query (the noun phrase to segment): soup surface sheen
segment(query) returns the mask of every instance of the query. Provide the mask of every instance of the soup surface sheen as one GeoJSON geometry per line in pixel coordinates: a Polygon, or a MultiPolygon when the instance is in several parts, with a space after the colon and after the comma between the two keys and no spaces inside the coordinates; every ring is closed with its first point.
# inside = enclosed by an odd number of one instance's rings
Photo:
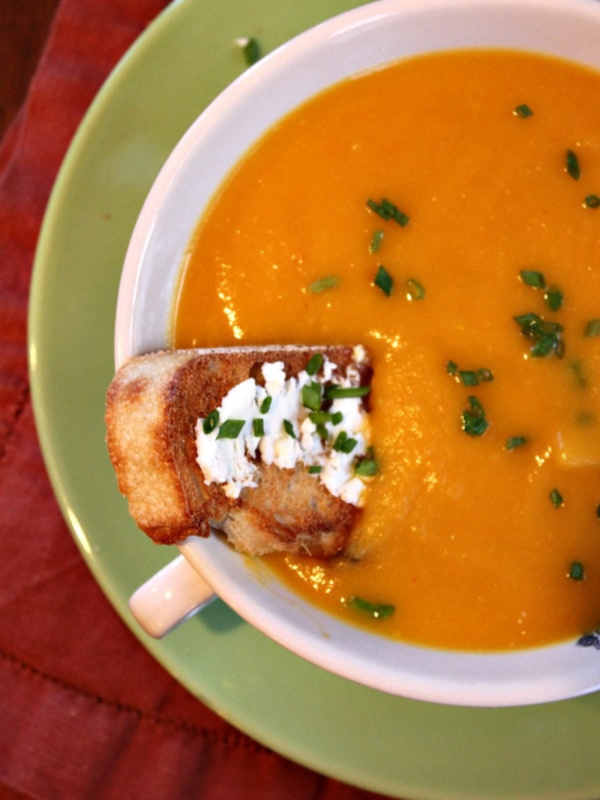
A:
{"type": "Polygon", "coordinates": [[[328,563],[278,556],[271,560],[280,577],[314,603],[353,622],[406,641],[458,649],[513,649],[575,637],[600,626],[600,321],[600,281],[600,212],[593,197],[600,194],[600,76],[580,67],[544,57],[505,51],[461,51],[414,58],[342,83],[296,110],[260,141],[222,187],[192,241],[175,307],[173,344],[180,347],[270,343],[362,343],[369,349],[375,370],[372,398],[373,443],[381,472],[372,480],[353,551],[357,558],[328,563]],[[352,597],[395,606],[395,613],[385,620],[346,606],[352,597]],[[388,200],[409,217],[408,225],[381,216],[369,204],[388,200]],[[381,265],[394,280],[389,296],[374,281],[381,265]],[[529,327],[522,314],[537,314],[543,329],[529,327]],[[551,352],[534,357],[535,344],[551,352]]]}

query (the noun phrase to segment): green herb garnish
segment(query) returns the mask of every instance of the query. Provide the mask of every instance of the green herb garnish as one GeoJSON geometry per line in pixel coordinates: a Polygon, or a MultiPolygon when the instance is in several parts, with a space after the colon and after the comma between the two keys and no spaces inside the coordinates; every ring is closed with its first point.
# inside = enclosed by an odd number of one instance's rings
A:
{"type": "Polygon", "coordinates": [[[332,416],[333,416],[330,412],[322,411],[315,411],[308,414],[309,419],[316,425],[323,425],[328,422],[332,422],[332,416]]]}
{"type": "Polygon", "coordinates": [[[341,452],[347,454],[351,453],[358,443],[356,439],[349,437],[345,431],[341,431],[338,435],[333,445],[333,449],[338,452],[341,452]]]}
{"type": "Polygon", "coordinates": [[[314,411],[319,411],[322,403],[322,386],[318,382],[312,381],[311,383],[302,387],[302,401],[304,406],[314,411]]]}
{"type": "Polygon", "coordinates": [[[318,474],[322,472],[322,466],[318,465],[312,465],[308,467],[308,470],[309,474],[318,474]]]}
{"type": "Polygon", "coordinates": [[[564,301],[564,297],[562,292],[556,287],[549,287],[544,294],[544,299],[547,305],[551,311],[558,311],[562,306],[564,301]]]}
{"type": "Polygon", "coordinates": [[[363,397],[370,393],[371,387],[369,386],[343,387],[333,384],[326,387],[324,395],[326,399],[333,399],[352,398],[363,397]]]}
{"type": "Polygon", "coordinates": [[[261,59],[261,49],[259,41],[253,37],[241,37],[235,41],[241,48],[248,66],[251,66],[261,59]]]}
{"type": "Polygon", "coordinates": [[[477,386],[479,382],[476,371],[464,370],[460,370],[458,373],[459,381],[465,386],[477,386]]]}
{"type": "Polygon", "coordinates": [[[485,412],[479,400],[474,396],[469,396],[468,400],[469,404],[469,409],[462,412],[462,428],[464,432],[473,437],[483,435],[489,426],[489,424],[485,417],[485,412]]]}
{"type": "Polygon", "coordinates": [[[533,270],[520,270],[520,277],[525,284],[536,288],[542,289],[546,287],[546,283],[544,275],[542,272],[533,270]]]}
{"type": "Polygon", "coordinates": [[[564,505],[564,500],[561,494],[558,489],[554,488],[550,493],[549,496],[552,503],[555,508],[558,508],[564,505]]]}
{"type": "Polygon", "coordinates": [[[522,118],[526,118],[533,115],[533,112],[529,106],[525,104],[521,104],[515,108],[513,113],[517,116],[522,118]]]}
{"type": "Polygon", "coordinates": [[[584,568],[581,562],[577,561],[572,561],[568,575],[571,580],[580,581],[584,579],[585,574],[584,568]]]}
{"type": "Polygon", "coordinates": [[[370,253],[373,254],[378,252],[381,246],[384,236],[384,232],[379,229],[374,231],[371,241],[370,246],[370,253]]]}
{"type": "Polygon", "coordinates": [[[583,389],[587,387],[588,383],[587,379],[582,362],[578,360],[574,360],[567,365],[569,370],[573,373],[578,388],[583,389]]]}
{"type": "Polygon", "coordinates": [[[403,212],[393,203],[388,200],[383,198],[379,204],[371,199],[367,200],[367,206],[378,215],[385,220],[392,220],[404,228],[409,222],[409,217],[403,212]]]}
{"type": "Polygon", "coordinates": [[[322,423],[318,423],[316,427],[316,431],[319,436],[323,441],[327,441],[328,437],[328,432],[326,426],[322,423]]]}
{"type": "Polygon", "coordinates": [[[494,380],[494,376],[491,370],[487,368],[481,368],[477,370],[477,375],[480,382],[490,382],[494,380]]]}
{"type": "Polygon", "coordinates": [[[334,275],[330,275],[317,279],[308,286],[308,290],[313,293],[320,293],[337,287],[341,283],[341,279],[334,275]]]}
{"type": "Polygon", "coordinates": [[[452,361],[448,361],[446,365],[447,372],[459,382],[466,386],[475,386],[482,382],[490,382],[494,380],[493,372],[487,368],[480,368],[476,370],[461,370],[456,363],[452,361]]]}
{"type": "Polygon", "coordinates": [[[379,466],[376,460],[372,458],[363,458],[356,463],[355,470],[355,474],[364,477],[374,477],[379,471],[379,466]]]}
{"type": "Polygon", "coordinates": [[[273,396],[267,395],[263,400],[260,406],[260,412],[263,414],[267,414],[270,409],[272,402],[272,397],[273,396]]]}
{"type": "Polygon", "coordinates": [[[361,612],[368,614],[374,618],[380,620],[387,619],[394,615],[395,611],[395,606],[388,604],[377,604],[356,596],[351,598],[346,603],[347,607],[352,608],[361,612]]]}
{"type": "Polygon", "coordinates": [[[264,420],[261,418],[253,418],[253,433],[255,437],[260,437],[264,436],[264,420]]]}
{"type": "Polygon", "coordinates": [[[600,336],[600,318],[596,318],[588,322],[585,329],[585,337],[592,338],[600,336]]]}
{"type": "Polygon", "coordinates": [[[413,278],[411,278],[406,281],[407,291],[407,295],[408,299],[413,300],[422,300],[425,296],[426,293],[424,288],[420,282],[413,278]]]}
{"type": "Polygon", "coordinates": [[[393,279],[382,264],[378,268],[374,281],[375,286],[381,289],[387,296],[391,295],[393,287],[393,279]]]}
{"type": "Polygon", "coordinates": [[[564,354],[564,344],[562,337],[563,326],[558,323],[545,320],[534,313],[527,313],[514,317],[515,322],[520,326],[523,335],[532,340],[533,344],[531,351],[532,357],[542,357],[553,354],[558,358],[562,358],[564,354]]]}
{"type": "Polygon", "coordinates": [[[209,434],[217,428],[219,421],[219,412],[217,409],[213,409],[207,416],[203,421],[202,426],[204,434],[209,434]]]}
{"type": "Polygon", "coordinates": [[[600,197],[595,194],[590,194],[584,198],[584,204],[589,208],[595,209],[600,207],[600,197]]]}
{"type": "Polygon", "coordinates": [[[523,436],[514,436],[509,438],[506,442],[505,447],[506,450],[511,450],[523,446],[527,442],[527,438],[523,436]]]}
{"type": "Polygon", "coordinates": [[[286,433],[291,437],[295,439],[297,438],[294,429],[293,425],[290,420],[284,419],[283,422],[283,426],[286,433]]]}
{"type": "Polygon", "coordinates": [[[307,364],[305,369],[309,376],[314,376],[319,370],[322,366],[324,362],[324,356],[320,353],[315,353],[310,359],[307,364]]]}
{"type": "Polygon", "coordinates": [[[318,410],[309,413],[308,417],[317,426],[326,424],[326,423],[330,422],[334,425],[338,424],[343,420],[343,416],[342,412],[331,413],[326,411],[318,410]]]}
{"type": "Polygon", "coordinates": [[[245,424],[245,420],[233,419],[229,419],[222,423],[218,432],[217,439],[233,439],[237,438],[245,424]]]}
{"type": "Polygon", "coordinates": [[[581,173],[579,161],[577,156],[574,151],[570,149],[566,151],[566,170],[569,176],[575,180],[579,180],[581,173]]]}
{"type": "Polygon", "coordinates": [[[596,419],[594,413],[589,411],[584,410],[577,413],[575,417],[575,424],[582,426],[589,426],[594,424],[596,419]]]}

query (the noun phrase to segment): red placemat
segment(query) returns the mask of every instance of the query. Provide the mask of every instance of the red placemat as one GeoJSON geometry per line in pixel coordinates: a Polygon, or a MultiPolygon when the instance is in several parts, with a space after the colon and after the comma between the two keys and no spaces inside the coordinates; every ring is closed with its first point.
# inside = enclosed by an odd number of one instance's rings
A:
{"type": "Polygon", "coordinates": [[[98,588],[72,540],[52,493],[36,438],[27,377],[26,344],[28,290],[37,238],[52,185],[71,139],[90,102],[115,64],[166,3],[162,0],[121,0],[118,4],[94,0],[62,0],[25,104],[0,147],[0,533],[2,544],[0,563],[0,798],[76,800],[81,798],[165,800],[184,799],[372,800],[378,796],[323,777],[276,754],[242,734],[197,701],[159,666],[132,636],[98,588]]]}

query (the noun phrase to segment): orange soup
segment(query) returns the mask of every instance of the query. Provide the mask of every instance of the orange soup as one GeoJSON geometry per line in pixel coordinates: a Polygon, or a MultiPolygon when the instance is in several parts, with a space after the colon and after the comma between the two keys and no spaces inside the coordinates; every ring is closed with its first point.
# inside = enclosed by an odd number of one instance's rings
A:
{"type": "Polygon", "coordinates": [[[279,556],[271,558],[274,571],[310,601],[352,622],[409,642],[469,650],[522,648],[573,638],[600,627],[600,77],[591,71],[556,60],[508,51],[463,51],[414,58],[344,82],[296,110],[267,134],[230,176],[199,225],[190,247],[175,308],[173,344],[180,347],[272,343],[363,343],[370,352],[375,369],[371,402],[373,440],[379,471],[372,481],[350,556],[329,562],[279,556]]]}

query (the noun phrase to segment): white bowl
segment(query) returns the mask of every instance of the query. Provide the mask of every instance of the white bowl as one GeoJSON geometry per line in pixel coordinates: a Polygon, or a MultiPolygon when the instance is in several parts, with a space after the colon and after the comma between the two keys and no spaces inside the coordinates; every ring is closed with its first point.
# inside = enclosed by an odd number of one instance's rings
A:
{"type": "MultiPolygon", "coordinates": [[[[283,115],[324,88],[351,75],[413,54],[467,47],[505,47],[554,55],[600,69],[600,4],[595,0],[381,0],[334,18],[296,38],[258,63],[227,88],[190,128],[170,156],[150,192],[134,230],[124,266],[118,301],[115,350],[117,366],[130,355],[168,347],[173,298],[188,241],[203,211],[231,167],[264,132],[283,115]]],[[[250,623],[293,652],[333,673],[386,692],[433,702],[483,706],[523,705],[558,700],[594,691],[600,686],[600,656],[595,647],[577,646],[575,642],[503,654],[478,654],[451,652],[406,645],[349,626],[306,603],[280,583],[259,559],[250,563],[213,536],[208,540],[192,538],[180,549],[187,560],[221,598],[250,623]]],[[[148,594],[137,597],[138,610],[142,617],[148,594]]]]}

